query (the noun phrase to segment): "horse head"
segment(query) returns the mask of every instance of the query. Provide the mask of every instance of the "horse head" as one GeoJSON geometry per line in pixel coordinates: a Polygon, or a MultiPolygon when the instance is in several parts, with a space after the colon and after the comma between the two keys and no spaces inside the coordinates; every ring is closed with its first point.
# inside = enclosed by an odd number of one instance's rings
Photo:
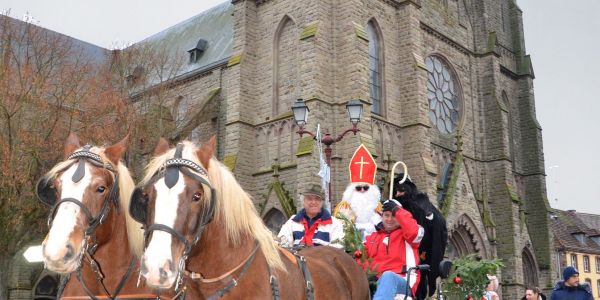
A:
{"type": "Polygon", "coordinates": [[[66,141],[64,149],[65,160],[55,166],[44,176],[40,179],[37,185],[37,194],[40,201],[52,207],[48,220],[49,232],[43,243],[43,255],[46,266],[49,270],[60,273],[71,273],[80,266],[82,258],[86,251],[93,253],[96,246],[109,238],[111,229],[101,225],[108,219],[111,207],[119,209],[119,200],[125,191],[119,189],[119,183],[126,179],[132,182],[131,178],[126,168],[119,162],[126,149],[127,137],[118,143],[107,148],[88,146],[80,147],[79,139],[75,134],[71,134],[66,141]]]}
{"type": "Polygon", "coordinates": [[[197,243],[205,226],[212,220],[215,208],[215,195],[208,177],[208,168],[215,148],[216,140],[214,137],[202,147],[198,148],[188,141],[178,144],[176,148],[170,150],[167,141],[161,138],[154,152],[155,156],[148,166],[146,175],[141,184],[133,193],[130,204],[130,214],[139,222],[145,226],[146,248],[141,260],[141,275],[146,278],[146,283],[157,288],[169,288],[181,279],[185,267],[185,263],[192,250],[193,246],[197,243]]]}

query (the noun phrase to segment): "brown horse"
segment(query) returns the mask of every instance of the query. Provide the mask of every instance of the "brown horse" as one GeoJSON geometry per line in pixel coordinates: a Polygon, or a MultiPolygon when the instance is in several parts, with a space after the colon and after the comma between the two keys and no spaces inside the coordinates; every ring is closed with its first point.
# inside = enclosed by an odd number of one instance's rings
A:
{"type": "Polygon", "coordinates": [[[48,220],[49,232],[43,243],[43,255],[46,268],[54,272],[71,275],[66,276],[67,281],[62,283],[62,299],[93,299],[97,298],[112,299],[119,295],[120,299],[129,297],[157,299],[152,289],[144,286],[137,287],[139,262],[134,253],[142,251],[143,230],[128,214],[129,199],[134,187],[134,183],[128,170],[120,160],[126,149],[127,138],[116,144],[107,148],[87,146],[80,147],[78,137],[72,133],[67,140],[64,150],[65,160],[57,164],[38,182],[37,193],[41,201],[52,207],[48,220]],[[138,245],[137,249],[132,245],[138,245]]]}
{"type": "Polygon", "coordinates": [[[369,299],[367,280],[365,274],[349,255],[340,250],[325,246],[300,250],[300,259],[278,246],[269,230],[260,219],[250,197],[242,188],[228,169],[214,158],[215,137],[200,149],[187,141],[177,145],[176,149],[170,149],[166,141],[161,139],[155,151],[156,156],[147,167],[147,172],[141,187],[134,190],[129,212],[137,220],[146,225],[147,247],[142,257],[142,275],[150,286],[164,289],[185,287],[193,298],[215,299],[220,297],[228,299],[303,299],[307,298],[326,299],[369,299]]]}

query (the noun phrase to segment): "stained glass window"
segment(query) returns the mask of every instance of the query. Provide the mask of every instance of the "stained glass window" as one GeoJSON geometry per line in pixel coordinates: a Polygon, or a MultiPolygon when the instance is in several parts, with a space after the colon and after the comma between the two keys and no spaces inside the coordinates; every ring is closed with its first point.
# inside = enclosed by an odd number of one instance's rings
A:
{"type": "Polygon", "coordinates": [[[449,67],[439,58],[435,56],[430,56],[425,59],[428,76],[428,80],[427,84],[429,108],[429,117],[432,124],[437,127],[440,132],[444,134],[451,134],[456,128],[460,120],[461,103],[456,80],[449,67]]]}

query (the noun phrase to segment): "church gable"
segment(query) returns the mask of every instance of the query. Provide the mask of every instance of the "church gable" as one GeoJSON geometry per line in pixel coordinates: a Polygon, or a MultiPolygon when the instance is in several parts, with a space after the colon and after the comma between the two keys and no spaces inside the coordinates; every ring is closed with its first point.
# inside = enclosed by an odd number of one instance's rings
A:
{"type": "MultiPolygon", "coordinates": [[[[445,212],[449,230],[449,240],[454,231],[463,236],[463,240],[465,235],[461,233],[466,230],[472,238],[473,248],[480,256],[490,258],[496,256],[489,242],[495,240],[495,225],[489,212],[489,208],[484,201],[474,194],[473,184],[477,176],[474,174],[470,174],[464,161],[454,162],[458,165],[453,168],[453,172],[445,190],[446,193],[439,204],[442,212],[445,212]],[[464,216],[468,216],[469,221],[465,223],[464,216]]],[[[441,189],[438,193],[445,192],[441,189]]],[[[445,176],[443,174],[438,176],[445,176]]]]}

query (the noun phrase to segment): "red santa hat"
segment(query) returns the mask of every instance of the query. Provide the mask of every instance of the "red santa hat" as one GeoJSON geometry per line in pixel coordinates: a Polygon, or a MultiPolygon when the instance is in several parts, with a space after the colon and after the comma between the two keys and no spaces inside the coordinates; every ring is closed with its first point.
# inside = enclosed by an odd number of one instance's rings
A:
{"type": "Polygon", "coordinates": [[[349,166],[349,170],[351,183],[361,183],[365,184],[374,185],[375,181],[375,177],[377,169],[377,165],[374,159],[366,147],[362,143],[357,149],[351,159],[349,166]]]}

